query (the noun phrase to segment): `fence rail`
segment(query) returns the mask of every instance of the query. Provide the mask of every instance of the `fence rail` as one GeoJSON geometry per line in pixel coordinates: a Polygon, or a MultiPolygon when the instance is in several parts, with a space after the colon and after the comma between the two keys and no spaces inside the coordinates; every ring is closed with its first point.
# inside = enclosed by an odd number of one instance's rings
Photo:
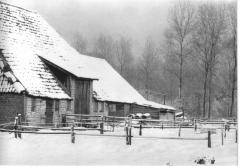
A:
{"type": "Polygon", "coordinates": [[[50,123],[46,124],[26,122],[22,122],[21,115],[16,117],[15,118],[15,122],[0,124],[0,131],[5,132],[14,133],[16,138],[22,138],[21,133],[38,134],[70,134],[72,143],[75,143],[75,135],[97,136],[112,137],[126,137],[126,145],[132,145],[132,137],[139,139],[165,139],[188,140],[207,140],[207,144],[210,149],[211,147],[211,134],[215,134],[213,130],[221,129],[222,133],[221,132],[222,146],[223,144],[223,129],[225,129],[224,133],[226,136],[226,131],[231,129],[235,129],[236,140],[235,141],[237,144],[237,122],[233,121],[225,121],[209,120],[205,121],[196,119],[188,122],[184,121],[169,121],[150,119],[133,119],[130,117],[121,117],[107,116],[95,115],[73,114],[62,114],[62,123],[50,123]],[[143,131],[141,130],[148,128],[172,129],[178,128],[178,137],[171,137],[149,136],[143,136],[143,131]],[[207,133],[207,137],[203,138],[190,138],[182,137],[181,133],[183,128],[193,129],[194,134],[199,128],[206,131],[202,133],[207,133]],[[105,132],[115,131],[113,130],[118,126],[123,127],[124,130],[123,135],[106,134],[105,132]],[[222,125],[222,127],[216,126],[213,128],[203,128],[201,127],[206,124],[217,125],[222,125]],[[85,131],[90,130],[100,131],[100,134],[86,133],[81,133],[81,131],[85,131]],[[132,128],[139,130],[139,135],[132,136],[132,128]],[[236,126],[232,127],[229,127],[231,124],[236,126]],[[112,131],[107,127],[112,127],[112,131]]]}

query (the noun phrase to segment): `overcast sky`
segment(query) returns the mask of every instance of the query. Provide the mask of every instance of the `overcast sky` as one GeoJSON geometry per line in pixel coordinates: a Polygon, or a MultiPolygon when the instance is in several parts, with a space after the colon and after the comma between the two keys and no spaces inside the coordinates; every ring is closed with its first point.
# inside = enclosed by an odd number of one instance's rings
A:
{"type": "Polygon", "coordinates": [[[70,41],[75,33],[78,32],[90,40],[91,40],[100,33],[111,35],[114,37],[122,35],[126,36],[132,39],[136,46],[140,48],[143,44],[146,37],[152,36],[154,40],[159,41],[166,25],[168,10],[174,0],[3,0],[6,2],[32,10],[35,10],[43,16],[65,39],[70,41]]]}
{"type": "Polygon", "coordinates": [[[134,44],[135,50],[141,49],[143,47],[146,37],[151,36],[158,44],[163,38],[163,34],[167,24],[167,20],[169,12],[169,8],[178,0],[4,0],[5,2],[26,8],[31,10],[35,10],[47,20],[66,40],[70,42],[75,34],[78,32],[91,41],[101,33],[115,37],[122,35],[131,38],[134,44]]]}

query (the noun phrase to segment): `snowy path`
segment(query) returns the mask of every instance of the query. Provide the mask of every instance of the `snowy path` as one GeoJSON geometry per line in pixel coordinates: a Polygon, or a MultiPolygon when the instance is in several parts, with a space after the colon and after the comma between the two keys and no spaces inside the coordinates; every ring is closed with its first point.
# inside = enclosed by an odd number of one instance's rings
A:
{"type": "MultiPolygon", "coordinates": [[[[126,145],[125,138],[117,137],[105,137],[76,135],[76,144],[70,144],[70,135],[45,135],[23,134],[23,139],[21,140],[14,138],[13,134],[4,133],[0,133],[0,164],[29,164],[33,165],[38,164],[56,164],[97,165],[161,165],[166,165],[167,162],[171,162],[174,166],[181,165],[195,165],[194,161],[198,156],[207,155],[213,156],[216,160],[216,165],[228,166],[231,165],[237,165],[237,145],[234,140],[235,136],[234,129],[227,134],[227,137],[223,146],[221,146],[220,133],[212,135],[212,148],[207,148],[207,140],[183,140],[153,139],[149,139],[133,138],[131,147],[126,145]]],[[[167,129],[163,130],[157,129],[143,129],[143,136],[173,136],[177,137],[178,129],[167,129]]],[[[195,134],[192,129],[182,129],[182,137],[205,138],[206,134],[195,134]]],[[[123,134],[122,128],[113,134],[123,134]]],[[[138,135],[138,129],[133,129],[133,135],[138,135]]],[[[90,131],[87,133],[100,133],[96,131],[90,131]]]]}

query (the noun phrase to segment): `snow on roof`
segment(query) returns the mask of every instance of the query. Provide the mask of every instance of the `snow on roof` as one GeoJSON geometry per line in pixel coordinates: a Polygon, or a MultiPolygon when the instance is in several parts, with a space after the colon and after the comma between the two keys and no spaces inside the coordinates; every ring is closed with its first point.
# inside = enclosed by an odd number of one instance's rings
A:
{"type": "Polygon", "coordinates": [[[184,115],[183,114],[182,110],[181,112],[176,112],[175,115],[176,116],[184,115]]]}
{"type": "Polygon", "coordinates": [[[113,68],[110,64],[103,59],[88,56],[80,54],[74,49],[37,13],[0,3],[1,13],[0,19],[3,21],[3,25],[0,24],[0,34],[1,32],[0,48],[5,49],[5,56],[14,73],[27,89],[31,93],[35,95],[41,95],[43,90],[48,90],[43,92],[49,96],[53,95],[57,92],[61,93],[62,97],[66,97],[63,91],[52,76],[50,72],[45,68],[43,63],[39,57],[43,58],[48,61],[60,67],[78,77],[92,79],[98,79],[98,81],[93,81],[93,86],[94,96],[97,100],[127,103],[135,103],[141,105],[157,108],[174,109],[174,108],[148,101],[141,95],[117,72],[113,68]],[[41,92],[36,92],[37,88],[41,92]],[[36,82],[41,82],[36,84],[36,82]]]}
{"type": "MultiPolygon", "coordinates": [[[[150,101],[148,101],[134,88],[109,64],[106,60],[102,59],[79,54],[78,56],[67,55],[63,57],[55,57],[59,60],[59,64],[63,64],[69,61],[78,62],[74,71],[79,72],[92,73],[99,81],[93,81],[93,86],[94,96],[97,100],[102,101],[106,101],[126,103],[133,103],[149,107],[157,108],[161,108],[169,110],[175,110],[175,108],[150,101]]],[[[54,63],[53,57],[45,56],[41,56],[45,59],[53,63],[54,63]]]]}
{"type": "Polygon", "coordinates": [[[147,103],[146,104],[156,108],[161,108],[169,110],[177,110],[173,107],[161,104],[151,101],[147,101],[147,103]]]}
{"type": "MultiPolygon", "coordinates": [[[[56,55],[55,59],[57,59],[60,65],[63,69],[66,64],[73,62],[71,63],[76,64],[71,66],[76,68],[73,70],[77,73],[90,73],[95,76],[99,80],[93,82],[93,86],[94,96],[97,100],[117,102],[130,103],[139,102],[137,103],[142,104],[146,101],[145,100],[123,77],[117,72],[113,68],[106,60],[79,54],[80,55],[74,56],[70,54],[69,54],[63,57],[57,56],[56,55]]],[[[41,56],[41,57],[53,63],[55,63],[55,61],[53,56],[43,56],[45,55],[41,56]]]]}
{"type": "Polygon", "coordinates": [[[16,7],[0,2],[0,42],[1,56],[0,71],[4,75],[0,78],[2,82],[1,87],[1,92],[9,92],[20,93],[25,90],[29,95],[52,98],[61,99],[70,99],[69,95],[63,90],[58,82],[54,77],[50,71],[41,60],[38,56],[38,53],[45,53],[44,43],[48,43],[49,37],[44,33],[44,29],[39,28],[41,24],[38,18],[39,16],[35,13],[16,7]],[[8,71],[4,71],[4,67],[6,67],[6,65],[10,65],[8,71]],[[10,78],[12,81],[8,82],[10,78]]]}

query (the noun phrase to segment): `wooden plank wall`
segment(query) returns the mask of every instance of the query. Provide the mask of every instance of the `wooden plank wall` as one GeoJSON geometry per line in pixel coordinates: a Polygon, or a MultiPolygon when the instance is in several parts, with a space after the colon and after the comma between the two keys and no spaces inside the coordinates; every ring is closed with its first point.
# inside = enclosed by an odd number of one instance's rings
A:
{"type": "Polygon", "coordinates": [[[0,93],[0,123],[4,123],[9,121],[13,121],[15,116],[17,112],[23,114],[24,114],[24,96],[19,94],[20,95],[16,94],[4,93],[0,93]]]}
{"type": "Polygon", "coordinates": [[[36,97],[26,96],[25,103],[25,113],[26,119],[28,122],[37,123],[43,124],[46,123],[46,101],[50,100],[53,101],[51,110],[47,110],[53,112],[52,123],[56,124],[61,123],[61,114],[72,113],[74,113],[68,110],[67,109],[68,105],[67,100],[58,100],[59,108],[58,112],[55,108],[56,105],[55,104],[56,100],[51,99],[43,98],[36,97]],[[35,99],[35,108],[33,112],[32,108],[32,100],[35,99]]]}
{"type": "Polygon", "coordinates": [[[90,112],[90,105],[92,100],[91,88],[91,80],[83,80],[77,79],[79,80],[75,80],[75,85],[74,106],[74,112],[77,114],[89,114],[90,112]]]}
{"type": "Polygon", "coordinates": [[[132,104],[131,106],[130,113],[134,114],[139,113],[149,113],[151,114],[151,118],[154,119],[159,119],[159,111],[161,110],[152,108],[136,105],[137,104],[132,104]]]}

